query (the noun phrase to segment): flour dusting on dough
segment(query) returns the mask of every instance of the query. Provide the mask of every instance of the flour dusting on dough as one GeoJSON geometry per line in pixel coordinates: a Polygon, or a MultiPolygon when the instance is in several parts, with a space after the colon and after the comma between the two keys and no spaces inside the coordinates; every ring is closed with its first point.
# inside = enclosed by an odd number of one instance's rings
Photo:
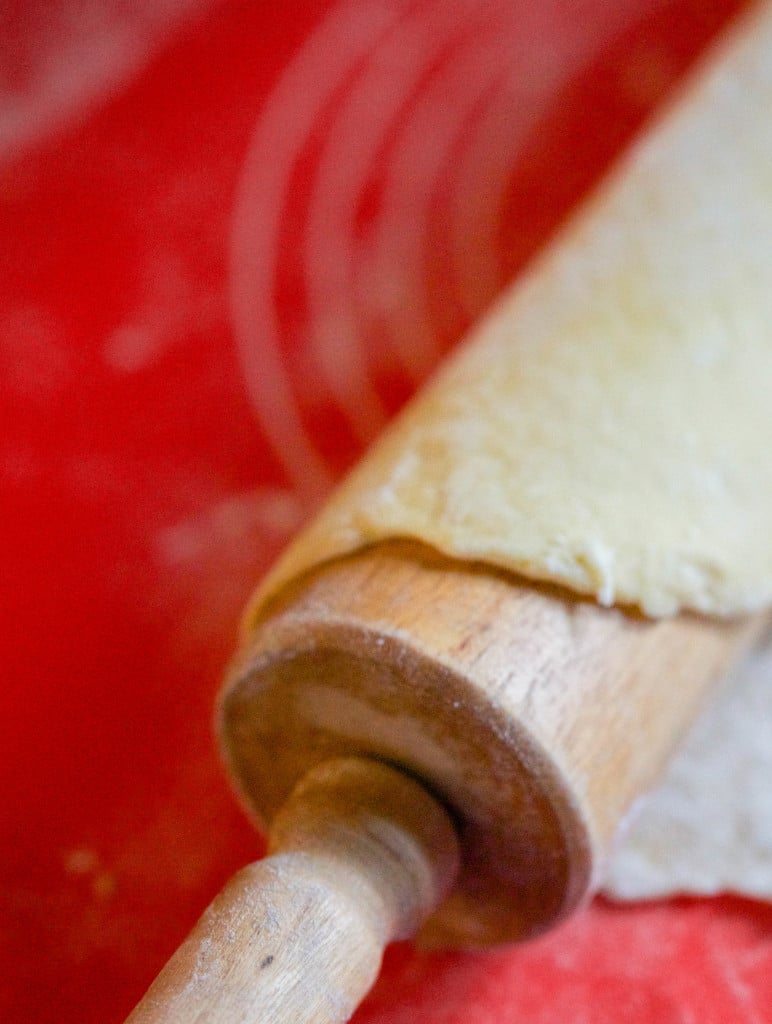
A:
{"type": "Polygon", "coordinates": [[[772,6],[764,6],[712,70],[697,79],[668,119],[641,142],[557,242],[509,293],[421,397],[409,407],[333,498],[314,525],[291,547],[258,595],[258,603],[300,572],[366,545],[396,537],[416,538],[454,558],[481,561],[594,596],[600,604],[633,604],[652,617],[685,609],[725,616],[757,609],[772,600],[772,400],[772,289],[769,285],[772,221],[772,6]]]}

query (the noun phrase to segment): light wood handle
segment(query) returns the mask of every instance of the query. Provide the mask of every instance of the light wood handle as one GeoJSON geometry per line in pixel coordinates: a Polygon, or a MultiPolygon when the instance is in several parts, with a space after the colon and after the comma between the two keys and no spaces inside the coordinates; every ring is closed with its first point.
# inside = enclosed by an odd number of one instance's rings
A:
{"type": "Polygon", "coordinates": [[[303,779],[273,823],[268,858],[239,872],[214,901],[129,1018],[131,1024],[337,1024],[347,1021],[377,976],[384,947],[390,940],[411,936],[452,887],[458,865],[458,849],[453,825],[445,810],[422,786],[394,768],[366,759],[341,759],[320,764],[303,779]]]}

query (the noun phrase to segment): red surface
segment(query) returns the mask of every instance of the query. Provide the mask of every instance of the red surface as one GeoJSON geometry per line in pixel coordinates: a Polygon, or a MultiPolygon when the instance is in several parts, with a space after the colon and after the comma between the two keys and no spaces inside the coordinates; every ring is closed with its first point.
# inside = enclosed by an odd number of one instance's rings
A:
{"type": "MultiPolygon", "coordinates": [[[[0,750],[5,761],[0,814],[0,1019],[18,1024],[120,1022],[225,877],[262,848],[229,794],[210,728],[214,693],[233,646],[238,612],[257,578],[324,492],[501,286],[537,249],[738,3],[577,0],[413,0],[265,4],[196,2],[92,7],[61,2],[6,8],[0,98],[0,416],[2,667],[0,750]]],[[[772,1020],[772,910],[737,898],[624,908],[598,903],[556,933],[527,947],[486,954],[420,954],[405,946],[389,951],[381,980],[356,1020],[374,1022],[745,1022],[772,1020]]]]}

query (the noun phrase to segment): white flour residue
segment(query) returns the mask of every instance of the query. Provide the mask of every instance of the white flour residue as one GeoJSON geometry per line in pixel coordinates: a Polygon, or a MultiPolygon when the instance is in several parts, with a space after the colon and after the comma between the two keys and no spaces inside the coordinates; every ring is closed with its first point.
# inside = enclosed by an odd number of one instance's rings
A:
{"type": "Polygon", "coordinates": [[[225,550],[235,553],[252,547],[255,540],[270,534],[274,544],[277,537],[287,538],[298,529],[303,517],[302,507],[298,499],[291,491],[265,487],[252,492],[230,495],[193,517],[174,525],[163,528],[156,536],[156,551],[161,563],[167,566],[187,566],[210,559],[214,555],[221,560],[225,550]]]}
{"type": "Polygon", "coordinates": [[[23,148],[49,133],[61,131],[130,81],[169,40],[175,29],[209,9],[216,0],[135,0],[130,4],[107,0],[48,0],[43,4],[18,3],[16,13],[2,11],[0,37],[0,161],[17,157],[23,148]]]}
{"type": "Polygon", "coordinates": [[[79,879],[88,884],[93,899],[100,902],[109,900],[114,894],[117,886],[116,873],[104,864],[98,852],[91,847],[83,846],[66,851],[63,855],[63,866],[66,875],[73,879],[79,879]]]}
{"type": "Polygon", "coordinates": [[[220,298],[191,277],[179,257],[170,252],[157,254],[148,259],[143,270],[143,278],[138,306],[129,318],[114,328],[105,340],[102,355],[107,367],[117,373],[130,374],[149,368],[174,344],[185,339],[192,330],[204,331],[215,325],[220,305],[220,298]]]}

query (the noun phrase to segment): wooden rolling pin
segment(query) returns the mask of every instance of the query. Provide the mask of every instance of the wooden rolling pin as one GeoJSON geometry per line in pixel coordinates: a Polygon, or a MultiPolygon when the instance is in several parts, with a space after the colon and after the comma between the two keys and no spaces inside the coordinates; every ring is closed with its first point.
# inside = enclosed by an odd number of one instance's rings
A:
{"type": "MultiPolygon", "coordinates": [[[[417,541],[386,537],[346,554],[323,545],[367,517],[370,497],[384,494],[393,512],[394,484],[361,489],[369,470],[345,492],[361,504],[338,533],[322,524],[320,562],[298,561],[264,603],[222,696],[220,719],[225,758],[246,802],[270,832],[270,857],[238,874],[209,909],[130,1018],[131,1024],[330,1024],[347,1020],[377,975],[383,949],[390,940],[416,935],[426,943],[479,948],[538,935],[588,899],[599,879],[614,833],[634,799],[651,785],[715,681],[753,639],[762,617],[711,619],[688,613],[654,621],[628,607],[599,607],[590,599],[417,541]]],[[[764,218],[744,206],[769,178],[756,132],[739,123],[751,100],[766,113],[772,8],[766,7],[734,57],[742,88],[719,75],[680,136],[657,140],[647,157],[663,189],[629,199],[611,192],[610,218],[631,211],[634,224],[662,207],[665,226],[646,237],[670,245],[668,221],[684,206],[685,285],[675,285],[665,318],[674,340],[647,326],[651,307],[671,294],[668,268],[650,291],[635,289],[651,250],[636,248],[613,302],[631,302],[633,329],[652,330],[631,347],[625,340],[597,361],[604,414],[618,397],[608,371],[620,351],[631,388],[617,403],[635,459],[639,425],[652,426],[644,466],[654,474],[640,497],[612,494],[613,517],[602,529],[628,528],[655,498],[676,503],[650,548],[674,557],[676,583],[698,588],[735,582],[693,546],[713,533],[733,551],[735,519],[722,511],[745,506],[722,490],[723,477],[659,459],[657,425],[674,415],[668,444],[707,452],[711,471],[732,444],[727,474],[742,481],[741,495],[765,494],[768,457],[755,455],[768,401],[753,382],[768,366],[768,282],[758,285],[758,252],[768,253],[763,234],[743,249],[744,234],[764,218]],[[701,203],[701,182],[678,178],[683,138],[703,149],[685,148],[699,176],[702,153],[713,153],[704,113],[715,101],[730,140],[748,144],[741,183],[720,153],[711,176],[723,176],[722,217],[701,203]],[[692,346],[692,321],[700,344],[728,323],[729,344],[740,338],[761,369],[756,373],[743,363],[709,376],[704,359],[717,351],[692,346]],[[671,346],[695,371],[675,400],[667,374],[640,405],[639,376],[668,363],[671,346]],[[703,302],[701,273],[689,269],[711,246],[730,255],[703,302]],[[702,440],[678,419],[680,396],[689,401],[692,389],[706,413],[702,440]],[[751,410],[715,391],[721,372],[751,410]],[[741,268],[740,313],[729,307],[733,276],[741,268]],[[689,490],[695,495],[684,531],[677,501],[689,490]],[[723,435],[710,432],[728,407],[739,406],[723,435]],[[741,238],[726,243],[720,232],[737,220],[741,238]],[[702,515],[701,486],[715,503],[702,515]],[[712,300],[717,314],[703,324],[702,315],[712,300]],[[679,551],[693,558],[682,575],[679,551]]],[[[586,431],[586,405],[559,389],[548,420],[536,419],[528,436],[548,450],[563,429],[567,439],[555,463],[571,470],[566,452],[577,454],[571,416],[586,431]]],[[[526,346],[522,371],[540,379],[542,355],[568,360],[570,385],[585,371],[570,348],[526,346]]],[[[600,425],[565,502],[575,508],[604,443],[621,435],[600,425]]],[[[555,279],[582,313],[583,294],[569,247],[568,271],[543,281],[548,312],[555,279]]],[[[763,537],[764,500],[749,511],[743,536],[763,537]]],[[[418,489],[431,514],[448,476],[418,489]]],[[[613,461],[608,487],[626,476],[629,458],[613,461]]],[[[625,332],[614,305],[600,326],[625,332]]],[[[755,563],[744,560],[744,581],[756,588],[755,563]]],[[[624,246],[608,227],[601,210],[599,235],[624,246]]],[[[434,431],[427,449],[433,457],[442,446],[442,431],[434,431]]],[[[457,401],[435,389],[432,408],[457,401]]],[[[465,488],[456,486],[449,503],[456,513],[465,488]]],[[[580,242],[595,230],[592,218],[579,227],[580,242]]],[[[604,567],[585,553],[577,569],[604,567]]],[[[607,580],[597,594],[609,603],[607,580]]],[[[420,416],[407,424],[420,435],[420,416]]],[[[616,259],[600,267],[611,276],[616,259]]],[[[465,505],[463,522],[477,511],[465,505]]]]}
{"type": "Polygon", "coordinates": [[[630,802],[650,785],[715,680],[753,637],[759,620],[721,623],[689,615],[653,622],[631,612],[607,609],[550,588],[532,586],[488,567],[454,562],[421,545],[396,541],[325,566],[276,602],[236,666],[221,709],[234,774],[270,825],[270,857],[240,872],[209,908],[129,1019],[134,1024],[345,1022],[375,980],[386,943],[418,933],[427,942],[474,948],[533,936],[557,922],[591,895],[614,831],[630,802]]]}

